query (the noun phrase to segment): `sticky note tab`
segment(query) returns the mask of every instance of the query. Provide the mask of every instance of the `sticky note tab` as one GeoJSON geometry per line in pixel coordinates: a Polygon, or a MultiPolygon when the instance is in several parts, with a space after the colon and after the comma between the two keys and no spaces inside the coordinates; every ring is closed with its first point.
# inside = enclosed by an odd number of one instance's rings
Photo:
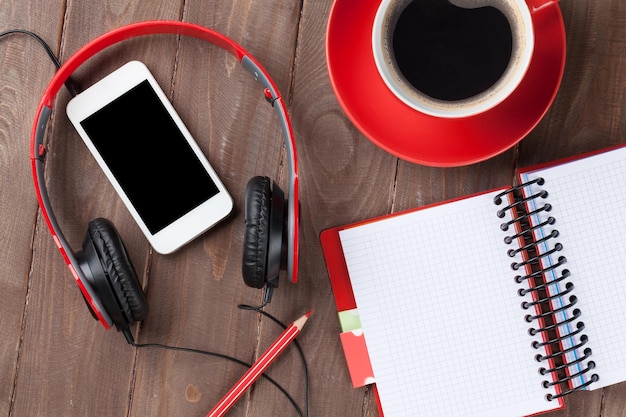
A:
{"type": "Polygon", "coordinates": [[[375,382],[368,352],[362,330],[357,328],[357,330],[345,332],[340,335],[341,340],[353,386],[358,388],[375,382]]]}
{"type": "Polygon", "coordinates": [[[361,329],[362,325],[360,319],[357,309],[348,310],[342,311],[338,313],[342,332],[349,332],[355,330],[361,329]]]}

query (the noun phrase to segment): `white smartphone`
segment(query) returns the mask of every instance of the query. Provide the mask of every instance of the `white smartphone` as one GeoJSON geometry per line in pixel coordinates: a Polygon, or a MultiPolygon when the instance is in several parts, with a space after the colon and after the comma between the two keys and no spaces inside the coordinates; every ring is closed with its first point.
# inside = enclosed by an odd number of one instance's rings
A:
{"type": "Polygon", "coordinates": [[[233,200],[150,72],[142,62],[131,61],[107,76],[72,99],[67,106],[67,115],[152,246],[157,252],[165,254],[173,252],[223,219],[233,210],[233,200]]]}

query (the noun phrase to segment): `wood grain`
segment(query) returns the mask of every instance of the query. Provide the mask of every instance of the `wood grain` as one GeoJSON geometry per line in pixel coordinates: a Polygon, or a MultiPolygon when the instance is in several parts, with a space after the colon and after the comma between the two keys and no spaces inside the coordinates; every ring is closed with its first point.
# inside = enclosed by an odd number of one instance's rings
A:
{"type": "MultiPolygon", "coordinates": [[[[562,0],[561,6],[567,34],[568,57],[561,89],[545,118],[519,145],[487,161],[458,168],[432,168],[402,161],[373,145],[348,120],[332,91],[326,67],[324,41],[332,0],[279,1],[202,0],[131,2],[124,0],[84,1],[5,0],[0,8],[0,30],[19,28],[36,30],[64,60],[93,37],[127,23],[153,19],[175,19],[200,24],[222,32],[248,49],[271,74],[288,104],[298,149],[301,191],[301,263],[299,284],[282,283],[267,311],[288,323],[310,309],[314,312],[298,340],[307,356],[310,387],[310,415],[377,417],[378,413],[372,389],[352,389],[339,340],[339,325],[319,241],[319,233],[326,228],[482,191],[511,183],[515,168],[565,157],[623,142],[626,129],[626,4],[623,0],[562,0]]],[[[79,250],[89,219],[102,216],[111,219],[119,229],[149,299],[151,314],[133,333],[140,343],[162,343],[216,351],[252,363],[282,330],[255,312],[239,310],[237,304],[260,304],[261,292],[244,286],[240,271],[243,230],[243,194],[248,178],[265,174],[285,187],[285,157],[279,125],[258,84],[228,53],[203,41],[173,36],[152,36],[125,41],[96,55],[72,76],[84,88],[132,58],[146,62],[235,199],[236,210],[229,219],[170,257],[155,254],[64,116],[68,93],[60,93],[48,129],[46,175],[56,214],[74,250],[79,250]]],[[[0,344],[0,416],[136,416],[205,415],[246,369],[240,365],[196,354],[130,347],[116,330],[107,331],[92,319],[38,212],[28,161],[29,132],[37,102],[53,72],[53,66],[33,39],[17,36],[0,40],[0,219],[2,234],[0,253],[0,333],[4,342],[0,344]]],[[[626,383],[566,397],[566,409],[546,415],[557,417],[626,417],[626,383]]],[[[259,381],[227,415],[232,416],[283,416],[296,414],[287,399],[267,381],[259,381]]],[[[289,348],[268,371],[303,406],[303,367],[296,350],[289,348]]]]}
{"type": "MultiPolygon", "coordinates": [[[[29,289],[34,279],[32,272],[33,238],[36,227],[37,206],[32,189],[32,182],[28,166],[30,121],[29,116],[37,105],[38,95],[54,72],[54,67],[51,62],[41,59],[41,47],[32,39],[19,35],[12,35],[0,41],[0,54],[2,65],[0,73],[0,203],[2,239],[0,239],[0,285],[2,296],[0,307],[0,332],[2,339],[0,346],[0,374],[4,376],[0,387],[0,415],[11,414],[15,385],[21,374],[20,364],[24,355],[24,348],[33,341],[24,340],[22,332],[29,313],[28,303],[31,299],[29,289]]],[[[5,4],[0,7],[1,30],[15,27],[36,30],[58,51],[60,20],[62,14],[61,1],[42,2],[25,1],[5,4]]]]}

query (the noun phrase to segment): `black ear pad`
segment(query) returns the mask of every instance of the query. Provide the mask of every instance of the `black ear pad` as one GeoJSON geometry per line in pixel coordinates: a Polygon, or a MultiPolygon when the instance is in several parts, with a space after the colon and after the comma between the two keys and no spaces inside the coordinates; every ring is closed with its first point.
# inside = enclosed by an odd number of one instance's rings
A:
{"type": "Polygon", "coordinates": [[[134,269],[130,261],[122,241],[113,224],[107,219],[100,218],[90,221],[83,245],[81,268],[88,267],[87,275],[101,299],[104,307],[111,316],[118,330],[124,330],[138,321],[145,319],[149,310],[147,299],[142,289],[134,269]]]}
{"type": "Polygon", "coordinates": [[[286,226],[286,204],[283,191],[274,181],[271,196],[271,203],[269,235],[268,250],[266,273],[268,284],[274,287],[278,287],[278,282],[279,274],[281,269],[286,269],[287,261],[286,226]]]}
{"type": "Polygon", "coordinates": [[[286,265],[285,222],[285,205],[284,193],[275,182],[270,189],[270,179],[266,177],[254,177],[249,182],[246,188],[245,203],[245,225],[242,272],[245,284],[254,288],[261,288],[265,285],[277,288],[280,269],[286,265]]]}
{"type": "Polygon", "coordinates": [[[261,288],[265,285],[270,222],[270,208],[271,200],[270,179],[266,177],[257,176],[250,179],[247,185],[245,195],[245,210],[244,208],[245,226],[243,248],[242,271],[244,282],[249,286],[255,288],[261,288]]]}

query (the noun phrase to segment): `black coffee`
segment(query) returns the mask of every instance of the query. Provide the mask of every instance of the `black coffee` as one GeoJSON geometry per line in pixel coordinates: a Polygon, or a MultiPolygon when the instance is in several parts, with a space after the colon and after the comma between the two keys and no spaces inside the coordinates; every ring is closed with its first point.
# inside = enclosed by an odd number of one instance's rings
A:
{"type": "Polygon", "coordinates": [[[399,69],[407,80],[421,92],[433,98],[448,101],[455,101],[469,98],[483,92],[496,83],[503,74],[511,58],[512,50],[512,31],[507,19],[502,12],[493,7],[484,7],[473,9],[465,9],[454,6],[446,0],[415,0],[409,4],[401,14],[393,34],[393,50],[399,69]]]}

